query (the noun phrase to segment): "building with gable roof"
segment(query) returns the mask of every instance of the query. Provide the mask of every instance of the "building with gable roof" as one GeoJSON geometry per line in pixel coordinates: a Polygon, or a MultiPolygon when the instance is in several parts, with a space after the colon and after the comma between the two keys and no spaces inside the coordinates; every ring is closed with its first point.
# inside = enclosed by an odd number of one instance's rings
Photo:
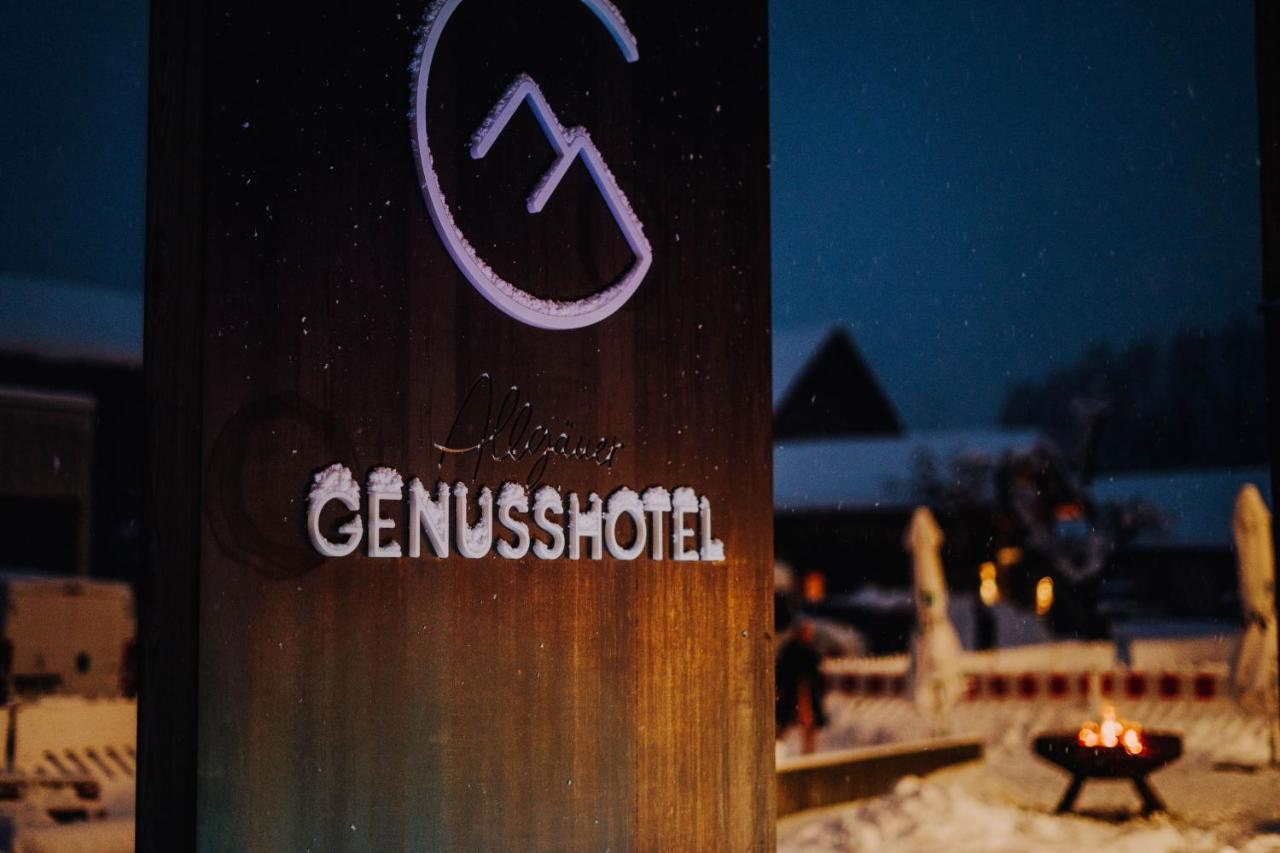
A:
{"type": "MultiPolygon", "coordinates": [[[[1053,442],[1036,430],[997,428],[910,431],[845,328],[776,333],[774,341],[774,459],[775,557],[800,575],[821,574],[828,607],[848,605],[843,614],[867,635],[872,652],[904,649],[914,616],[900,592],[911,585],[911,563],[901,540],[915,506],[931,505],[944,531],[943,559],[949,586],[975,610],[966,640],[982,645],[982,611],[976,604],[980,566],[994,562],[1007,538],[1010,512],[1000,472],[1031,460],[1052,470],[1034,484],[1038,496],[1043,491],[1051,527],[1069,534],[1083,523],[1070,518],[1081,502],[1149,507],[1162,523],[1107,554],[1105,570],[1093,579],[1057,583],[1058,603],[1048,621],[1060,630],[1083,635],[1108,633],[1113,623],[1146,618],[1230,621],[1235,613],[1235,575],[1230,530],[1232,501],[1244,482],[1256,483],[1270,502],[1266,469],[1104,473],[1081,487],[1053,442]],[[1045,484],[1066,483],[1061,493],[1053,495],[1045,484]]],[[[1042,563],[1021,573],[1000,571],[1001,591],[1021,609],[1018,618],[1034,621],[1034,583],[1047,570],[1042,563]]],[[[1024,636],[1044,634],[1033,624],[1024,636]]]]}

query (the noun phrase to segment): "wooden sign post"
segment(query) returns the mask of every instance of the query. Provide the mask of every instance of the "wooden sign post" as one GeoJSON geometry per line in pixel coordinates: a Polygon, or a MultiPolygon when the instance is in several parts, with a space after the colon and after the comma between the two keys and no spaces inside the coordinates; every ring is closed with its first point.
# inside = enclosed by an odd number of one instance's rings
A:
{"type": "Polygon", "coordinates": [[[140,721],[139,850],[766,850],[773,842],[767,73],[765,3],[457,0],[295,6],[234,2],[157,5],[153,10],[147,345],[150,460],[149,577],[143,596],[144,679],[140,721]]]}

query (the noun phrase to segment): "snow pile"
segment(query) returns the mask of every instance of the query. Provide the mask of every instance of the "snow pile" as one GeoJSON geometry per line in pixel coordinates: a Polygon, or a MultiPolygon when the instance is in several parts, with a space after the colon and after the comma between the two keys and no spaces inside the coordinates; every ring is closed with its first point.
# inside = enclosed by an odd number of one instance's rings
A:
{"type": "Polygon", "coordinates": [[[1070,816],[1058,816],[982,799],[956,785],[932,783],[909,777],[900,782],[893,793],[808,822],[780,838],[779,853],[817,853],[823,851],[893,851],[897,853],[933,853],[942,849],[954,853],[1048,853],[1103,850],[1107,853],[1216,853],[1230,849],[1257,853],[1280,849],[1280,835],[1259,835],[1238,848],[1229,847],[1212,831],[1179,826],[1165,816],[1114,823],[1070,816]]]}
{"type": "Polygon", "coordinates": [[[612,492],[606,500],[607,514],[611,516],[619,516],[624,513],[642,514],[644,510],[644,504],[639,494],[629,487],[623,486],[612,492]]]}
{"type": "Polygon", "coordinates": [[[353,478],[350,470],[344,465],[335,463],[316,473],[309,494],[310,501],[323,504],[333,497],[341,497],[348,506],[358,505],[360,494],[360,488],[353,478]]]}
{"type": "Polygon", "coordinates": [[[131,853],[134,849],[135,828],[133,819],[113,819],[109,820],[25,828],[19,830],[13,848],[18,853],[131,853]]]}
{"type": "Polygon", "coordinates": [[[507,509],[527,513],[529,509],[528,489],[523,485],[511,482],[506,482],[501,485],[498,497],[498,510],[507,509]]]}
{"type": "Polygon", "coordinates": [[[535,491],[533,509],[534,513],[550,511],[561,515],[564,511],[563,503],[560,493],[551,486],[543,486],[535,491]]]}
{"type": "Polygon", "coordinates": [[[671,499],[671,503],[673,510],[678,510],[692,513],[697,511],[698,505],[697,495],[692,488],[682,486],[675,489],[671,499]]]}
{"type": "Polygon", "coordinates": [[[656,486],[646,489],[642,496],[643,507],[646,512],[663,511],[670,511],[673,507],[671,496],[667,489],[660,486],[656,486]]]}
{"type": "MultiPolygon", "coordinates": [[[[398,499],[402,494],[403,488],[403,478],[396,469],[387,467],[376,467],[368,474],[368,489],[371,494],[388,495],[398,499]]],[[[325,473],[335,467],[342,468],[342,466],[331,466],[325,473]]]]}

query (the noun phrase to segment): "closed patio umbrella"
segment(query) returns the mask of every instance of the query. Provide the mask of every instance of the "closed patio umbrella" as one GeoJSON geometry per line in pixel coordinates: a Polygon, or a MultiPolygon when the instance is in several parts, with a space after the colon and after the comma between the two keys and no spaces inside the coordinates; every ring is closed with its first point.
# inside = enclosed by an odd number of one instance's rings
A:
{"type": "Polygon", "coordinates": [[[915,511],[904,537],[904,546],[913,558],[914,582],[917,622],[911,645],[911,684],[916,705],[937,723],[941,723],[943,715],[959,700],[964,691],[963,653],[957,633],[949,618],[947,589],[939,550],[945,538],[929,508],[919,507],[915,511]]]}
{"type": "Polygon", "coordinates": [[[1275,591],[1275,566],[1270,514],[1257,488],[1251,484],[1245,484],[1237,497],[1233,520],[1233,529],[1239,569],[1239,587],[1245,626],[1231,667],[1230,684],[1233,694],[1244,709],[1252,713],[1267,715],[1271,734],[1271,759],[1274,764],[1280,757],[1277,698],[1280,674],[1277,661],[1277,621],[1275,591]]]}

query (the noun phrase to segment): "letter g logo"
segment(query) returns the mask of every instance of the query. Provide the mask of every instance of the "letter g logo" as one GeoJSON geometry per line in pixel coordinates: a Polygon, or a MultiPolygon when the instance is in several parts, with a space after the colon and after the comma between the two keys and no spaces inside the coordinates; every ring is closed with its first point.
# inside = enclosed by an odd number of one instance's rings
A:
{"type": "MultiPolygon", "coordinates": [[[[434,165],[427,127],[427,95],[432,62],[444,28],[462,0],[439,0],[427,13],[417,63],[413,107],[413,132],[422,191],[432,220],[455,264],[482,296],[509,316],[534,327],[559,330],[580,328],[600,322],[618,310],[637,289],[652,263],[652,250],[638,218],[585,128],[564,128],[537,84],[529,75],[518,75],[471,138],[470,154],[473,159],[483,159],[521,105],[527,103],[557,157],[527,199],[527,209],[532,215],[541,211],[574,161],[581,158],[631,249],[634,261],[618,281],[582,299],[564,301],[541,298],[500,277],[480,256],[462,232],[444,196],[434,165]]],[[[581,0],[611,34],[627,63],[639,59],[636,40],[617,9],[607,0],[581,0]]]]}

